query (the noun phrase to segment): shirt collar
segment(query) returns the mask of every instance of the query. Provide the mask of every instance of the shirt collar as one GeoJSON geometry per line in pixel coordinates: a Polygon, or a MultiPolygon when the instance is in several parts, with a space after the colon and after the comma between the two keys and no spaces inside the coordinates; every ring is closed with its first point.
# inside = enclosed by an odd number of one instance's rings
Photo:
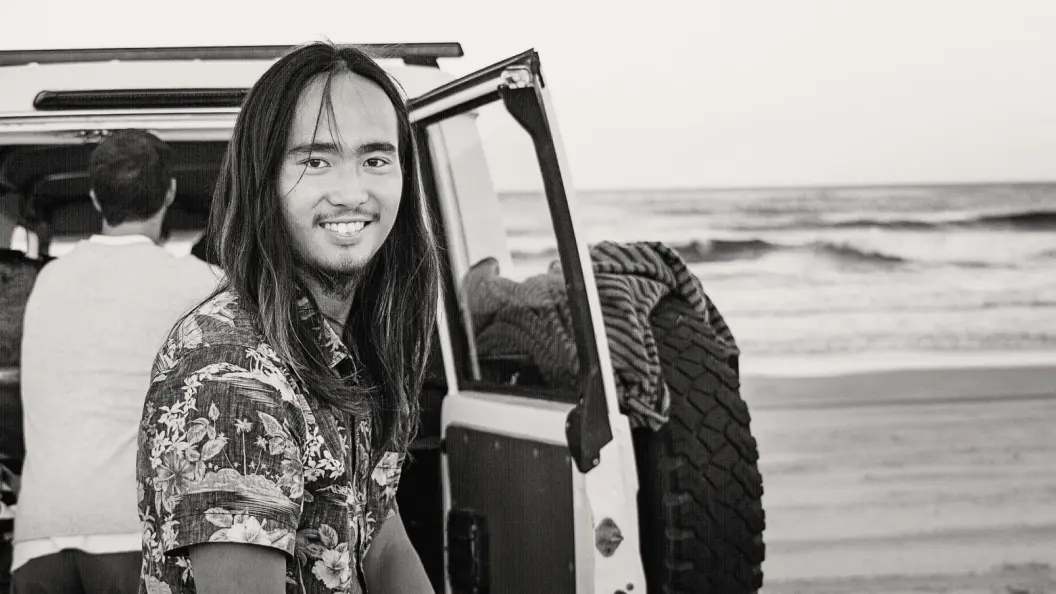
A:
{"type": "Polygon", "coordinates": [[[329,364],[330,368],[335,368],[344,360],[352,361],[351,354],[342,339],[327,321],[318,308],[314,300],[302,288],[297,301],[297,307],[301,321],[305,323],[314,331],[318,341],[330,358],[329,364]]]}
{"type": "Polygon", "coordinates": [[[144,243],[149,243],[153,244],[153,240],[146,236],[138,234],[126,235],[110,235],[94,234],[87,240],[93,243],[114,246],[123,246],[144,243]]]}

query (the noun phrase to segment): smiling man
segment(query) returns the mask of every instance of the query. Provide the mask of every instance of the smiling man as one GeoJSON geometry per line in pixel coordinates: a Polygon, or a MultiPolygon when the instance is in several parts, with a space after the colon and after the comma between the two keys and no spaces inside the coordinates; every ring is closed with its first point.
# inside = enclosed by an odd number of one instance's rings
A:
{"type": "Polygon", "coordinates": [[[226,285],[188,315],[172,331],[156,358],[143,417],[138,462],[144,559],[141,592],[432,592],[427,577],[404,529],[394,498],[407,446],[416,429],[419,392],[435,318],[438,292],[438,257],[417,175],[417,159],[403,96],[379,65],[358,50],[318,43],[299,48],[275,63],[251,90],[240,113],[217,186],[208,236],[215,239],[214,251],[227,275],[226,285]]]}

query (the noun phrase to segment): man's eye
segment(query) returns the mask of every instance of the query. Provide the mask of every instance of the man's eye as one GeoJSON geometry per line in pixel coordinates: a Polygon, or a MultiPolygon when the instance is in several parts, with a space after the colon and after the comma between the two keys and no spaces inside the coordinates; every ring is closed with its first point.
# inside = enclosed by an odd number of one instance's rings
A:
{"type": "Polygon", "coordinates": [[[373,157],[366,160],[365,162],[368,167],[375,168],[383,167],[389,164],[389,161],[385,159],[377,157],[373,157]]]}
{"type": "Polygon", "coordinates": [[[312,158],[304,161],[301,163],[310,169],[317,169],[329,166],[329,163],[322,159],[316,158],[312,158]]]}

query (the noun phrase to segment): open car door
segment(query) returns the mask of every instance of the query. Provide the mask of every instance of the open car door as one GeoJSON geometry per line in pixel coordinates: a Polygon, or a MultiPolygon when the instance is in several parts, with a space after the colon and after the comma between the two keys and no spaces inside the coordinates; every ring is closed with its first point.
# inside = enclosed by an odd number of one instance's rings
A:
{"type": "Polygon", "coordinates": [[[575,199],[538,53],[530,50],[445,85],[411,101],[412,120],[422,155],[423,184],[434,208],[446,271],[439,337],[447,388],[438,407],[446,558],[446,592],[535,593],[644,592],[645,584],[638,541],[637,480],[630,426],[619,410],[600,306],[589,254],[576,216],[575,199]],[[517,177],[529,172],[541,183],[525,192],[497,194],[492,183],[493,169],[517,177]]]}

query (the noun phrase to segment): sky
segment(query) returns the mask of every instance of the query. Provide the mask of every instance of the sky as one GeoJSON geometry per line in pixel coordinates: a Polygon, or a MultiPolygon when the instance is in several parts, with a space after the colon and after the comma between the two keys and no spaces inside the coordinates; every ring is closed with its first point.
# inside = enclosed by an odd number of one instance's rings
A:
{"type": "MultiPolygon", "coordinates": [[[[726,187],[1056,181],[1056,2],[1049,0],[785,0],[602,2],[591,0],[539,0],[524,2],[411,0],[400,2],[255,0],[251,1],[185,0],[168,4],[137,0],[0,0],[0,49],[297,43],[324,37],[340,42],[459,41],[467,56],[440,65],[460,75],[532,47],[540,53],[576,188],[592,189],[726,187]]],[[[496,165],[499,186],[533,185],[531,167],[496,165]]],[[[488,133],[487,141],[502,150],[506,133],[488,133]]]]}

